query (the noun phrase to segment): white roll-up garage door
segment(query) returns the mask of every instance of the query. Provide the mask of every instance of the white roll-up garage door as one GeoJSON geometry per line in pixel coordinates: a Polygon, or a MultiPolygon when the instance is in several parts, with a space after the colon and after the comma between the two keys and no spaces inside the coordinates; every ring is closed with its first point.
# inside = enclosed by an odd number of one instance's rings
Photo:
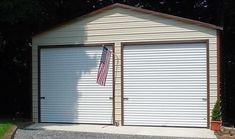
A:
{"type": "Polygon", "coordinates": [[[140,45],[124,46],[123,55],[123,72],[124,114],[124,125],[138,125],[161,126],[175,126],[198,127],[207,127],[207,58],[206,43],[189,43],[187,44],[169,44],[147,45],[140,45]]]}
{"type": "Polygon", "coordinates": [[[97,72],[102,51],[102,47],[68,47],[64,48],[44,48],[40,49],[40,98],[40,116],[41,122],[80,123],[110,124],[112,124],[113,102],[113,90],[112,83],[113,85],[112,64],[112,59],[111,57],[109,71],[107,79],[106,86],[99,86],[96,82],[97,72]]]}

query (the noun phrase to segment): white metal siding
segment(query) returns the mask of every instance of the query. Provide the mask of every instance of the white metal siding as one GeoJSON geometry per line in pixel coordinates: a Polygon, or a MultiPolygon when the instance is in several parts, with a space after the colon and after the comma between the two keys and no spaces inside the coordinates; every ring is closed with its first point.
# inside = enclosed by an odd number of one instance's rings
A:
{"type": "Polygon", "coordinates": [[[128,98],[128,100],[124,100],[124,125],[140,125],[163,126],[177,126],[200,127],[207,127],[207,100],[207,75],[206,52],[206,44],[202,43],[194,43],[190,44],[172,44],[125,46],[124,49],[124,72],[124,98],[128,98]]]}
{"type": "Polygon", "coordinates": [[[117,121],[121,121],[121,82],[121,64],[120,60],[121,54],[121,42],[136,42],[159,41],[205,40],[209,40],[209,59],[210,91],[210,109],[212,109],[217,97],[217,47],[216,30],[207,28],[193,24],[186,23],[156,16],[121,8],[114,8],[103,12],[80,20],[75,20],[71,22],[33,37],[32,60],[33,71],[32,75],[33,85],[32,83],[33,91],[33,121],[38,122],[38,70],[37,47],[40,45],[56,45],[79,44],[111,43],[115,43],[115,68],[116,72],[115,79],[115,118],[117,121]]]}
{"type": "Polygon", "coordinates": [[[51,48],[41,49],[40,74],[40,80],[41,84],[40,89],[41,97],[45,97],[45,99],[41,99],[41,122],[55,122],[78,123],[89,123],[108,124],[112,124],[112,118],[113,102],[111,98],[113,97],[112,82],[112,59],[111,59],[108,77],[106,86],[100,86],[96,83],[96,79],[100,58],[102,51],[102,47],[72,47],[68,48],[51,48]]]}

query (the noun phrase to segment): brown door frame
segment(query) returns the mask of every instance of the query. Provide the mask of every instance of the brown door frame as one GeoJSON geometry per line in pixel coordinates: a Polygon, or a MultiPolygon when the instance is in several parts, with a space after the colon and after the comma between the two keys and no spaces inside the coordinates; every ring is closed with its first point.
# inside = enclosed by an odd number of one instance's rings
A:
{"type": "MultiPolygon", "coordinates": [[[[47,123],[45,122],[41,122],[41,99],[40,101],[41,95],[41,91],[40,93],[41,87],[40,73],[41,67],[40,63],[41,59],[41,49],[45,49],[62,48],[80,47],[112,47],[112,51],[115,52],[115,47],[114,43],[99,43],[95,44],[77,44],[59,45],[39,45],[37,49],[38,53],[38,121],[41,123],[47,123]]],[[[113,98],[112,96],[113,102],[112,102],[113,107],[112,114],[113,121],[111,125],[115,125],[115,58],[116,57],[112,56],[112,60],[113,60],[112,66],[113,70],[112,69],[113,75],[112,88],[113,94],[112,92],[113,98]]],[[[105,124],[101,124],[93,123],[99,125],[103,125],[105,124]]],[[[78,123],[81,124],[87,124],[85,123],[78,123]]],[[[50,122],[48,123],[52,123],[54,122],[50,122]]]]}
{"type": "Polygon", "coordinates": [[[207,70],[206,68],[207,76],[206,74],[207,82],[207,127],[205,128],[209,128],[210,122],[210,79],[209,62],[209,39],[205,39],[203,40],[188,40],[170,41],[156,41],[138,42],[122,42],[121,45],[121,83],[121,95],[122,115],[121,113],[122,120],[121,124],[122,126],[126,125],[124,123],[124,88],[124,67],[123,63],[124,57],[123,53],[124,49],[125,46],[132,47],[130,46],[143,45],[152,45],[169,44],[183,44],[200,43],[205,43],[206,45],[206,58],[207,70]]]}

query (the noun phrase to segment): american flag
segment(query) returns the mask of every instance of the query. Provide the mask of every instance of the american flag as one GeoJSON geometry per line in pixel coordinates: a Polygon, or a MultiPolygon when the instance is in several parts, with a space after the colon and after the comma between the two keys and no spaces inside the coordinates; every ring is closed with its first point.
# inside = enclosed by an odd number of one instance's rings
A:
{"type": "Polygon", "coordinates": [[[101,85],[101,86],[105,86],[107,76],[109,68],[109,64],[112,52],[105,47],[103,47],[103,49],[100,62],[97,76],[97,83],[101,85]]]}

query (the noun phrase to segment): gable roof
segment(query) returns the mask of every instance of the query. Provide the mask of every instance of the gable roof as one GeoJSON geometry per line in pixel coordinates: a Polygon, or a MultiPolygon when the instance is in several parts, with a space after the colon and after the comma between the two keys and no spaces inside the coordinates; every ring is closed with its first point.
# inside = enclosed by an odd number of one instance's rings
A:
{"type": "Polygon", "coordinates": [[[177,16],[172,15],[159,12],[149,10],[141,8],[131,6],[123,4],[117,3],[110,5],[99,9],[84,15],[68,21],[66,21],[60,24],[46,30],[38,33],[34,35],[33,36],[33,37],[38,35],[42,33],[66,24],[69,23],[70,23],[76,20],[81,20],[87,17],[89,17],[114,8],[121,8],[130,10],[134,11],[148,14],[160,17],[171,19],[183,22],[200,26],[213,29],[219,30],[223,30],[223,27],[218,26],[211,24],[199,21],[190,19],[177,16]]]}

